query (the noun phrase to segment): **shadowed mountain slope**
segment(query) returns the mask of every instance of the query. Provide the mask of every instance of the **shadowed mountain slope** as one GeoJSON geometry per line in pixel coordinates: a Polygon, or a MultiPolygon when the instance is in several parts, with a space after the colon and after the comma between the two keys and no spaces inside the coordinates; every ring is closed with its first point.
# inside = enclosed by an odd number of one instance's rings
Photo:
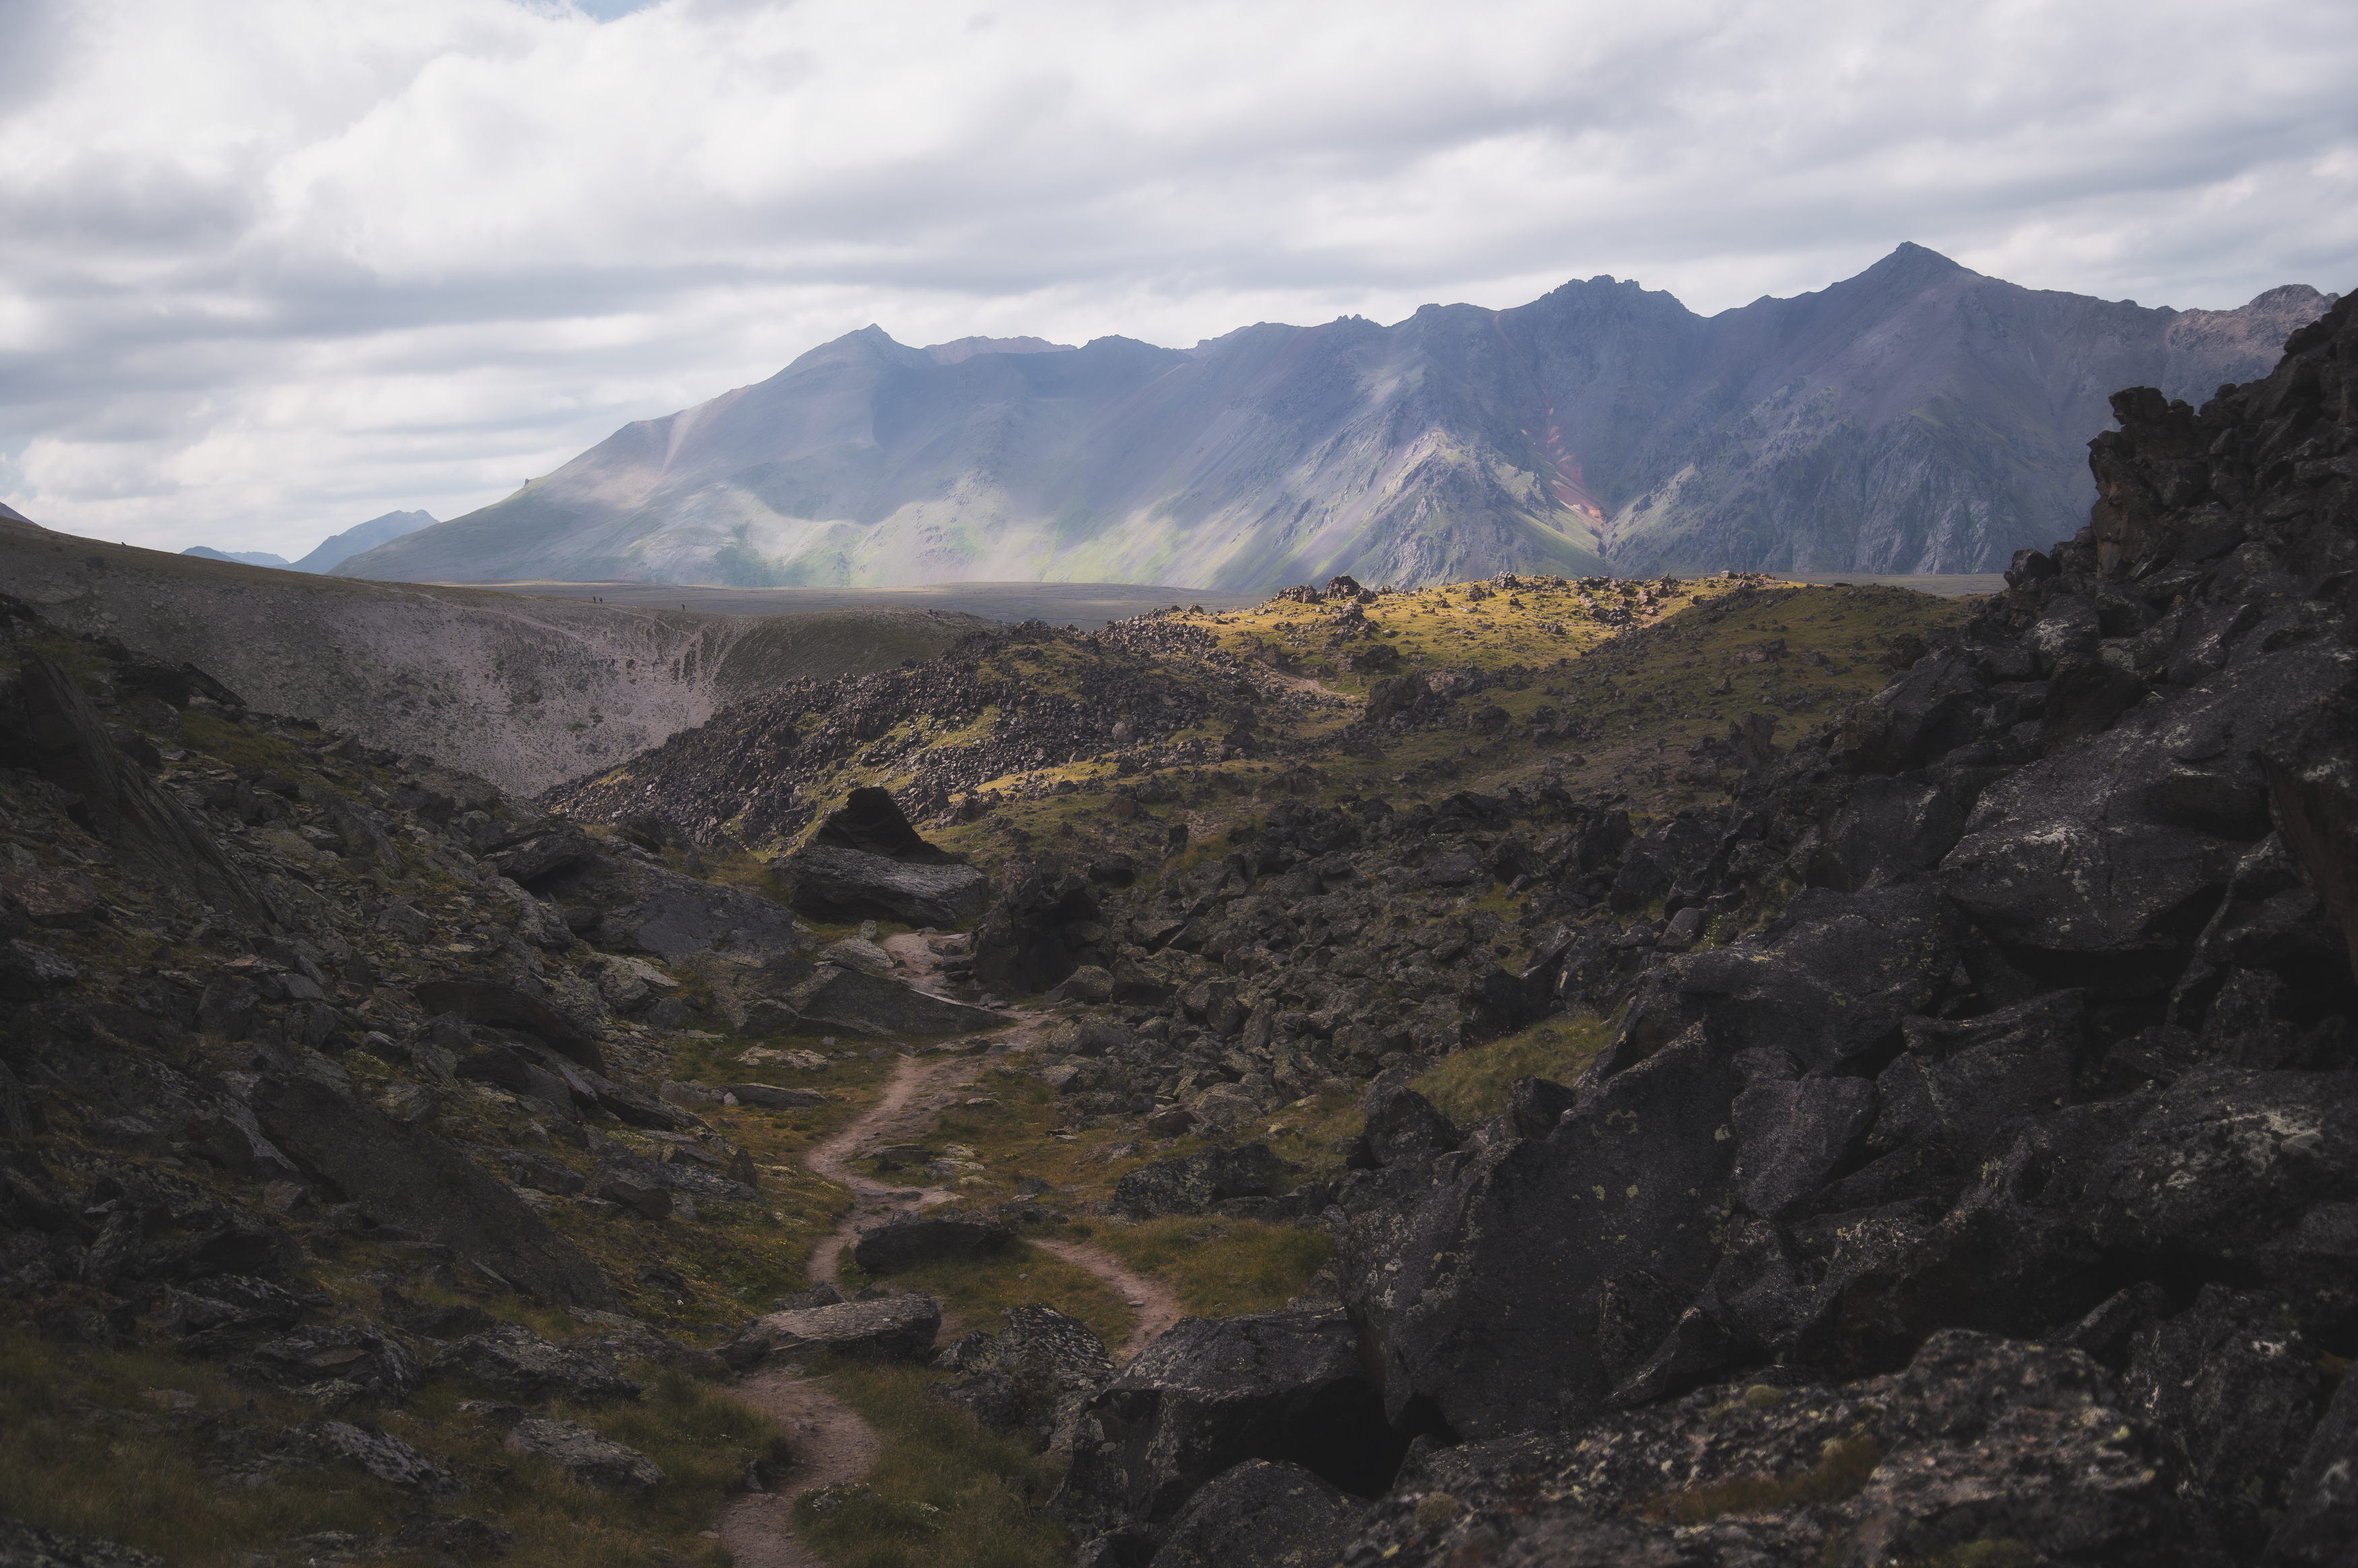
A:
{"type": "Polygon", "coordinates": [[[1645,573],[1736,567],[1801,571],[1986,572],[2069,527],[2092,499],[2082,448],[2110,421],[2104,396],[2118,385],[2147,382],[2181,397],[2266,372],[2286,335],[2331,302],[2305,285],[2275,289],[2234,312],[2185,312],[2020,288],[1906,244],[1866,272],[1818,293],[1699,318],[1669,295],[1601,276],[1512,310],[1433,305],[1390,327],[1350,317],[1309,329],[1260,323],[1182,352],[1112,337],[1071,350],[1019,339],[907,348],[873,326],[809,351],[776,375],[670,416],[636,423],[500,503],[350,558],[346,573],[403,580],[621,579],[784,587],[979,579],[1162,581],[1246,591],[1338,573],[1404,585],[1512,571],[1645,573]]]}

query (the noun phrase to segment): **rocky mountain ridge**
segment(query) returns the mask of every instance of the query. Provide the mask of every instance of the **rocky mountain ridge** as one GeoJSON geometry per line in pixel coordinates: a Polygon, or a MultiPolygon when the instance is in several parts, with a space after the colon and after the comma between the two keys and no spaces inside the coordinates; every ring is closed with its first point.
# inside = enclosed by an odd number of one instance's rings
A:
{"type": "Polygon", "coordinates": [[[2079,448],[2106,425],[2111,389],[2147,382],[2183,398],[2266,373],[2287,334],[2332,302],[2304,285],[2270,290],[2235,311],[2179,311],[2021,288],[1906,244],[1860,276],[1794,299],[1766,299],[1706,319],[1633,282],[1593,277],[1507,311],[1434,304],[1388,328],[1353,317],[1306,329],[1261,322],[1180,352],[1112,336],[1078,348],[967,341],[932,351],[901,346],[873,326],[812,351],[770,379],[662,418],[636,423],[500,503],[352,558],[353,574],[408,580],[646,579],[763,585],[1014,579],[1188,582],[1249,592],[1344,572],[1367,582],[1412,585],[1509,573],[1645,575],[1727,568],[1904,573],[1992,571],[2070,526],[2090,500],[2079,448]]]}

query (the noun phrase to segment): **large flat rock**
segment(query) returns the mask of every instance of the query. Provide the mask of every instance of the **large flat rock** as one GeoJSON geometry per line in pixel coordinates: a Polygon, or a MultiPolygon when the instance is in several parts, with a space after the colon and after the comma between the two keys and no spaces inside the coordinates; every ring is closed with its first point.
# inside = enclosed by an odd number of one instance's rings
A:
{"type": "Polygon", "coordinates": [[[939,1306],[928,1296],[903,1293],[871,1301],[773,1313],[755,1320],[741,1337],[741,1344],[751,1341],[771,1357],[829,1355],[858,1360],[920,1359],[931,1352],[942,1321],[939,1306]]]}

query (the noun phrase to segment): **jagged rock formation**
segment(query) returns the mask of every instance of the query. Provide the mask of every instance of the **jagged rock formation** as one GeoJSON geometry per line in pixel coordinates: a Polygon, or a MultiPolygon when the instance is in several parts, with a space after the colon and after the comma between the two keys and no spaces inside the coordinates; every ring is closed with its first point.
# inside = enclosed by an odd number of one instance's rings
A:
{"type": "Polygon", "coordinates": [[[2089,500],[2079,446],[2105,425],[2104,389],[2149,382],[2182,397],[2266,372],[2287,335],[2331,302],[2303,285],[2271,290],[2235,311],[2177,311],[2022,288],[1977,275],[1913,244],[1823,292],[1701,317],[1633,282],[1594,277],[1510,310],[1431,305],[1389,328],[1352,317],[1307,329],[1260,322],[1184,352],[1109,337],[1078,349],[966,342],[919,351],[871,327],[806,353],[775,376],[661,419],[638,422],[500,503],[347,560],[346,573],[406,580],[642,579],[759,585],[1015,579],[1180,582],[1256,592],[1345,572],[1370,583],[1426,583],[1513,573],[1650,575],[1664,570],[1990,571],[2070,525],[2089,500]]]}
{"type": "MultiPolygon", "coordinates": [[[[1623,1010],[1610,1047],[1576,1085],[1522,1084],[1508,1114],[1455,1129],[1395,1078],[1378,1080],[1357,1170],[1332,1192],[1348,1357],[1235,1356],[1175,1333],[1082,1411],[1063,1509],[1095,1541],[1084,1561],[1145,1563],[1197,1488],[1243,1457],[1285,1458],[1347,1487],[1368,1429],[1277,1453],[1240,1410],[1350,1396],[1379,1402],[1394,1441],[1421,1446],[1341,1555],[1346,1563],[2101,1562],[2325,1563],[2358,1551],[2346,1359],[2357,1346],[2358,1062],[2349,899],[2358,737],[2358,308],[2348,303],[2294,336],[2274,373],[2192,408],[2140,390],[2115,397],[2123,429],[2093,444],[2102,501],[2077,538],[2015,559],[2008,589],[1960,633],[1922,647],[1882,695],[1751,774],[1728,808],[1669,816],[1639,838],[1592,813],[1559,896],[1664,898],[1665,923],[1573,920],[1539,971],[1461,994],[1623,1010]],[[1765,907],[1776,915],[1722,946],[1700,924],[1765,907]]],[[[1340,1031],[1258,1000],[1215,1018],[1211,992],[1173,1011],[1235,1040],[1240,1067],[1340,1031]]],[[[1315,1343],[1333,1309],[1313,1303],[1243,1331],[1260,1346],[1315,1343]]],[[[1357,875],[1349,856],[1325,855],[1318,878],[1357,875]]]]}

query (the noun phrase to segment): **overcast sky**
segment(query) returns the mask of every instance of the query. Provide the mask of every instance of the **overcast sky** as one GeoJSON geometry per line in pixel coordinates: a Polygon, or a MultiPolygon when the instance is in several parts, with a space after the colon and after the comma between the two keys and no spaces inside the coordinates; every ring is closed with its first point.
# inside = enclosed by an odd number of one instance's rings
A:
{"type": "Polygon", "coordinates": [[[307,551],[324,535],[395,508],[459,515],[553,468],[617,427],[769,375],[808,347],[874,321],[905,343],[1028,332],[1071,343],[1116,333],[1181,347],[1254,320],[1399,319],[1425,301],[1517,305],[1572,277],[1631,276],[1704,312],[1824,287],[1911,239],[2019,284],[2182,307],[2226,308],[2285,281],[2345,291],[2358,279],[2358,7],[2344,0],[1998,4],[915,4],[860,0],[520,3],[516,0],[0,0],[0,497],[49,526],[158,546],[307,551]]]}

